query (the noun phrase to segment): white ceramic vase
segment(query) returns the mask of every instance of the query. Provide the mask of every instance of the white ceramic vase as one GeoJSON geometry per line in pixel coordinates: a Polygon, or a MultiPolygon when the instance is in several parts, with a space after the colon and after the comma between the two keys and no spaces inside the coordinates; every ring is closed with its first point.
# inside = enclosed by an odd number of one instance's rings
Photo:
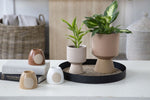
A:
{"type": "Polygon", "coordinates": [[[47,82],[50,84],[60,84],[64,82],[64,75],[62,69],[59,67],[50,67],[47,75],[47,82]]]}
{"type": "Polygon", "coordinates": [[[75,74],[79,74],[83,73],[82,62],[83,64],[86,60],[86,46],[84,45],[83,45],[78,48],[73,47],[75,46],[67,46],[67,59],[71,64],[69,71],[69,73],[75,74]]]}

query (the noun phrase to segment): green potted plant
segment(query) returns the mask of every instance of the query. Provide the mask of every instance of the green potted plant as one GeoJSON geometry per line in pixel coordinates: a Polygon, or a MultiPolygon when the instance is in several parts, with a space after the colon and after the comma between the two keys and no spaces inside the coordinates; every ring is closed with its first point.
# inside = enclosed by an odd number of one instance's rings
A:
{"type": "Polygon", "coordinates": [[[74,18],[73,22],[71,23],[73,24],[71,24],[65,20],[63,18],[62,21],[68,25],[68,29],[72,31],[73,35],[68,35],[67,33],[66,37],[67,35],[67,39],[71,40],[74,45],[67,46],[67,59],[71,64],[69,71],[70,73],[77,74],[83,73],[82,64],[83,63],[86,61],[86,47],[85,45],[81,45],[83,36],[87,34],[87,32],[81,30],[83,25],[83,24],[78,28],[76,20],[76,18],[74,18]]]}
{"type": "Polygon", "coordinates": [[[87,19],[82,22],[89,28],[90,33],[91,31],[92,33],[92,51],[93,55],[97,57],[98,59],[94,69],[96,72],[103,73],[108,73],[106,74],[112,73],[116,71],[118,70],[115,68],[111,59],[116,56],[118,55],[118,50],[119,38],[119,34],[117,33],[130,33],[132,32],[127,29],[121,29],[120,30],[119,25],[115,27],[111,25],[116,19],[119,14],[119,11],[117,11],[118,6],[118,2],[117,1],[113,1],[112,4],[107,7],[104,13],[105,14],[96,14],[91,17],[84,17],[87,19]]]}

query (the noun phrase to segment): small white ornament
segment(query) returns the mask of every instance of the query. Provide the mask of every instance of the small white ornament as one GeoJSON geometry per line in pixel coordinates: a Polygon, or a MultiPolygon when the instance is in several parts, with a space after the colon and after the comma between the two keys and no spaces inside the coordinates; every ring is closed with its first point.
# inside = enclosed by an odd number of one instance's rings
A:
{"type": "Polygon", "coordinates": [[[47,75],[47,82],[50,84],[60,84],[64,82],[64,77],[62,69],[59,67],[50,67],[50,68],[47,75]]]}

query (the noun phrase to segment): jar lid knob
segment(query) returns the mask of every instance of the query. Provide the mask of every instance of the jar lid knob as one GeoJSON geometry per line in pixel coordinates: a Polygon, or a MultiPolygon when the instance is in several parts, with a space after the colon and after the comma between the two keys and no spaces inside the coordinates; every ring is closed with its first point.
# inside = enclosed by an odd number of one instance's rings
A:
{"type": "Polygon", "coordinates": [[[148,17],[148,13],[145,13],[144,16],[147,17],[148,17]]]}

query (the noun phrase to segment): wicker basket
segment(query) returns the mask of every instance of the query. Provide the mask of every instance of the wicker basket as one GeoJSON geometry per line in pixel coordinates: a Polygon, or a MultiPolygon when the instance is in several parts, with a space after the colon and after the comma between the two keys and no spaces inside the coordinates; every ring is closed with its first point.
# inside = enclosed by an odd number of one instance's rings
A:
{"type": "Polygon", "coordinates": [[[39,15],[39,20],[40,24],[36,26],[23,27],[15,26],[9,26],[2,24],[2,21],[0,21],[0,59],[27,59],[29,54],[30,50],[34,48],[39,48],[45,50],[45,19],[43,15],[39,15]]]}

